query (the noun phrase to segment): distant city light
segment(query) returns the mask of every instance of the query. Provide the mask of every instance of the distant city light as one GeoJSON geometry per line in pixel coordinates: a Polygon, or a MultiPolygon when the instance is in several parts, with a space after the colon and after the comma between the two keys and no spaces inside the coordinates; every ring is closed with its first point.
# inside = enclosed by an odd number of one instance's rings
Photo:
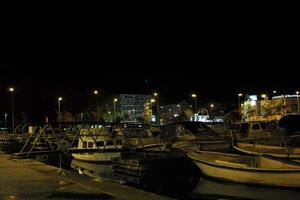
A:
{"type": "Polygon", "coordinates": [[[300,97],[299,93],[299,91],[297,95],[297,93],[294,95],[286,95],[276,96],[272,97],[272,99],[285,98],[295,98],[300,97]]]}

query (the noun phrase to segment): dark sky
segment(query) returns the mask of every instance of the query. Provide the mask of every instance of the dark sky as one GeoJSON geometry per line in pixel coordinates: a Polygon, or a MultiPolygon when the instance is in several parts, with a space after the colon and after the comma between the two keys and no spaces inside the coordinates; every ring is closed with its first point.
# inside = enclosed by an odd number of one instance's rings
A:
{"type": "Polygon", "coordinates": [[[275,89],[284,93],[292,92],[299,88],[299,72],[294,71],[299,67],[299,44],[298,33],[292,17],[267,15],[263,16],[252,15],[242,16],[218,16],[210,15],[203,17],[167,17],[119,16],[59,16],[1,16],[1,52],[0,60],[1,72],[0,89],[1,113],[6,112],[9,99],[7,92],[9,86],[16,86],[16,100],[19,104],[19,110],[30,110],[42,112],[47,108],[56,106],[56,96],[63,96],[68,99],[70,110],[84,105],[85,98],[93,88],[99,88],[104,95],[124,93],[150,93],[157,90],[160,94],[163,102],[174,103],[183,99],[189,100],[191,92],[198,92],[199,101],[209,102],[214,101],[235,101],[237,92],[250,93],[256,93],[269,92],[275,89]]]}

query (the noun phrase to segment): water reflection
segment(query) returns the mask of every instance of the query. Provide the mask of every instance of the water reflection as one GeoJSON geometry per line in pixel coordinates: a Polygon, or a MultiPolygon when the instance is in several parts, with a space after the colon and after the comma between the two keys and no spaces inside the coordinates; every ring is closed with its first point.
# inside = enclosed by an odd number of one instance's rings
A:
{"type": "Polygon", "coordinates": [[[102,180],[103,181],[118,181],[118,179],[114,178],[113,175],[113,165],[110,163],[94,163],[81,161],[73,159],[71,163],[71,168],[78,172],[80,174],[82,174],[93,178],[102,180]]]}
{"type": "Polygon", "coordinates": [[[96,179],[100,181],[105,181],[105,180],[124,183],[127,185],[133,186],[144,190],[178,199],[191,199],[195,200],[202,199],[242,199],[257,200],[290,199],[298,199],[300,195],[300,190],[276,187],[251,185],[227,182],[213,179],[206,177],[202,177],[197,168],[190,163],[182,166],[175,166],[169,170],[162,173],[158,172],[153,172],[152,179],[146,178],[142,176],[131,175],[129,174],[122,176],[116,176],[112,164],[83,162],[85,161],[72,160],[71,167],[80,173],[96,179]],[[135,182],[130,182],[130,180],[135,180],[135,182]]]}
{"type": "Polygon", "coordinates": [[[194,189],[192,193],[190,194],[189,199],[195,199],[212,198],[219,199],[217,198],[234,199],[264,200],[285,199],[299,199],[300,194],[300,190],[285,188],[275,187],[263,186],[234,183],[216,180],[205,177],[201,177],[199,183],[194,189]]]}
{"type": "Polygon", "coordinates": [[[114,171],[112,164],[95,163],[80,161],[73,159],[70,166],[81,174],[104,181],[107,180],[125,184],[131,186],[151,192],[167,196],[178,199],[186,199],[192,191],[197,184],[199,179],[200,174],[198,169],[192,161],[187,160],[187,163],[183,164],[179,164],[170,168],[166,171],[165,169],[160,170],[148,171],[143,171],[140,173],[126,173],[125,171],[121,174],[114,171]]]}

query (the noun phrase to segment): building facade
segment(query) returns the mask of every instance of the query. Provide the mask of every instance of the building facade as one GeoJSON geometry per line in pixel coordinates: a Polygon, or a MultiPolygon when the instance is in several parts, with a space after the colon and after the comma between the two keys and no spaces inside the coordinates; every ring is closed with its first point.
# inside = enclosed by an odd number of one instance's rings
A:
{"type": "Polygon", "coordinates": [[[257,96],[256,95],[250,95],[252,96],[256,96],[255,98],[247,98],[241,105],[241,109],[242,119],[245,121],[263,121],[278,120],[282,117],[288,114],[296,113],[300,113],[300,107],[299,103],[300,99],[300,95],[287,95],[273,96],[272,99],[268,99],[268,97],[258,100],[257,96]]]}
{"type": "Polygon", "coordinates": [[[149,101],[151,97],[150,95],[134,94],[121,94],[119,95],[120,103],[120,111],[124,116],[124,122],[139,122],[143,121],[144,111],[144,104],[149,101]]]}

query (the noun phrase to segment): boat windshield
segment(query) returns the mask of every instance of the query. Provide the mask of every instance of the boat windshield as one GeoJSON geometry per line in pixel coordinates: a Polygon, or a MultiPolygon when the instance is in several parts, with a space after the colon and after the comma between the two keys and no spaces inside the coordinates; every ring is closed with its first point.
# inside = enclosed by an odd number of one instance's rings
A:
{"type": "Polygon", "coordinates": [[[267,128],[267,124],[265,123],[260,123],[260,125],[262,129],[266,129],[267,128]]]}
{"type": "Polygon", "coordinates": [[[247,133],[249,128],[249,124],[247,123],[242,123],[240,127],[240,133],[247,133]]]}

